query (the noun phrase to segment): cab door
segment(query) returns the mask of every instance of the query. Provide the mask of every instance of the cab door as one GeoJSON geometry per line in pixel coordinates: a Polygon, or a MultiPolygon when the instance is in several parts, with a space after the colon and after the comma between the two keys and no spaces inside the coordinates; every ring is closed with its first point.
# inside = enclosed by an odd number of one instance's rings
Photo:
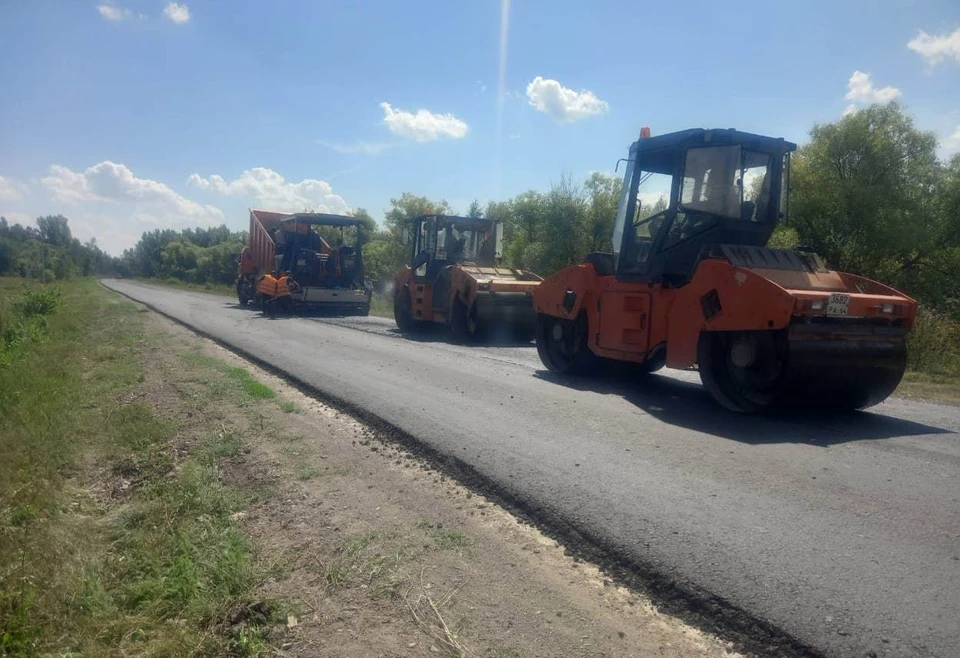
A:
{"type": "Polygon", "coordinates": [[[596,338],[599,347],[616,351],[641,354],[647,352],[649,340],[650,312],[650,297],[649,293],[629,292],[605,292],[600,295],[599,312],[599,331],[596,338]]]}

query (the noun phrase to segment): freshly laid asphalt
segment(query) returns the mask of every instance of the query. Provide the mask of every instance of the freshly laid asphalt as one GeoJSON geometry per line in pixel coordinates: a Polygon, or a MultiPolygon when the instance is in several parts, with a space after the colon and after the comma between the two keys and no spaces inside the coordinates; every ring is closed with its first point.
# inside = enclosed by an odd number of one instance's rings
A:
{"type": "Polygon", "coordinates": [[[894,399],[865,412],[843,414],[793,413],[778,417],[744,417],[725,412],[712,402],[693,373],[664,370],[645,381],[560,379],[544,371],[533,345],[464,346],[449,343],[436,335],[411,340],[399,334],[391,321],[375,318],[267,318],[224,297],[169,289],[123,280],[105,280],[103,284],[283,371],[326,394],[352,403],[412,436],[440,454],[455,457],[533,511],[562,521],[603,546],[679,583],[716,595],[829,656],[960,656],[960,408],[894,399]]]}

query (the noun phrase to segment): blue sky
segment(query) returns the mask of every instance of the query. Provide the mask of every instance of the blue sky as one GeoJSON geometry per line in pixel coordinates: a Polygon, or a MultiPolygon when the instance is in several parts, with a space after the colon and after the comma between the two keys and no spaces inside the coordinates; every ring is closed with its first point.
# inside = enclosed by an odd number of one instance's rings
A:
{"type": "Polygon", "coordinates": [[[803,142],[814,122],[828,122],[871,101],[902,100],[921,126],[939,135],[943,157],[960,149],[960,1],[944,0],[741,2],[610,2],[462,0],[454,2],[369,2],[144,0],[0,2],[0,91],[0,214],[22,223],[39,214],[64,213],[81,239],[93,237],[112,254],[132,245],[144,229],[220,224],[245,229],[248,208],[343,211],[363,206],[379,221],[390,200],[405,191],[446,199],[463,212],[474,197],[484,202],[547,186],[565,174],[581,179],[594,170],[610,172],[644,124],[657,133],[693,127],[734,127],[803,142]],[[502,25],[507,25],[506,58],[502,63],[502,25]]]}

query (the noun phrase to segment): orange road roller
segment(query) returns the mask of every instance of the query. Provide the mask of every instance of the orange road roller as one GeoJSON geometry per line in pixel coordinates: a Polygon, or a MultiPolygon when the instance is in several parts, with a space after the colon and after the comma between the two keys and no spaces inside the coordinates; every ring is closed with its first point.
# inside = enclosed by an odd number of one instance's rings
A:
{"type": "Polygon", "coordinates": [[[643,374],[664,368],[697,369],[704,386],[720,405],[735,412],[749,413],[793,403],[857,409],[880,403],[896,389],[906,368],[906,340],[917,314],[917,302],[888,286],[859,276],[829,269],[818,255],[806,249],[774,249],[765,246],[779,221],[788,221],[790,156],[797,146],[784,140],[728,129],[694,129],[651,137],[647,127],[629,150],[613,237],[613,253],[591,253],[581,265],[568,267],[545,279],[533,292],[538,354],[549,370],[564,374],[586,374],[607,361],[630,362],[643,374]]]}

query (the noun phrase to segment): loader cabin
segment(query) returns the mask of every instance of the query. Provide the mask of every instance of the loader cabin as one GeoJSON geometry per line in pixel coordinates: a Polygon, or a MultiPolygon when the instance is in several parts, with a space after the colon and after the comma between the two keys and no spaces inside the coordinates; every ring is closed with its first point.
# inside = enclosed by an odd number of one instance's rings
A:
{"type": "Polygon", "coordinates": [[[591,254],[588,258],[600,275],[616,275],[618,279],[642,282],[659,282],[666,286],[682,286],[690,279],[704,251],[712,245],[727,244],[762,246],[766,244],[780,217],[785,217],[789,171],[789,155],[797,146],[784,140],[732,130],[694,129],[651,137],[645,127],[639,140],[630,147],[613,235],[614,254],[591,254]]]}
{"type": "Polygon", "coordinates": [[[404,229],[403,242],[412,245],[410,266],[414,271],[414,280],[421,282],[434,282],[443,268],[456,263],[467,263],[483,267],[495,267],[502,256],[503,226],[500,222],[488,219],[441,215],[423,215],[411,219],[404,229]]]}
{"type": "Polygon", "coordinates": [[[316,213],[298,213],[283,218],[275,227],[273,237],[276,244],[277,270],[290,273],[301,287],[347,287],[353,285],[362,286],[364,282],[364,273],[361,248],[362,244],[361,220],[346,216],[316,213]]]}

